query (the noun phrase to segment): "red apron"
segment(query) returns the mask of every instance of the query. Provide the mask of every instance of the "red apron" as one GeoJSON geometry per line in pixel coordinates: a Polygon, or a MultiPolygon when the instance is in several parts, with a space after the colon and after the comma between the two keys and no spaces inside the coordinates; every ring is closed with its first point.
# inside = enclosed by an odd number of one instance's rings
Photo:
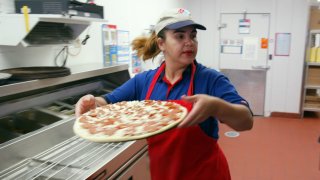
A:
{"type": "MultiPolygon", "coordinates": [[[[148,149],[150,160],[150,167],[152,180],[173,180],[184,179],[182,180],[195,179],[229,180],[231,179],[228,166],[227,161],[216,140],[205,134],[199,125],[185,128],[175,128],[158,135],[148,138],[148,149]]],[[[151,94],[158,78],[165,68],[165,63],[163,63],[158,70],[153,78],[146,96],[146,100],[150,99],[151,94]]],[[[192,66],[192,73],[189,87],[187,95],[189,96],[193,94],[193,81],[196,68],[194,63],[192,66]]],[[[192,104],[181,100],[173,100],[173,101],[183,105],[190,111],[192,108],[192,104]]]]}

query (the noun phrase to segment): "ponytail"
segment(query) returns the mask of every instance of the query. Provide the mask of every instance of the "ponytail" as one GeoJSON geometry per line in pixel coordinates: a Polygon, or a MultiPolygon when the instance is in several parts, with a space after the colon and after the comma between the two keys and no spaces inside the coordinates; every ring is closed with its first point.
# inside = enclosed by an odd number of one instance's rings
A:
{"type": "Polygon", "coordinates": [[[140,37],[138,37],[132,41],[131,45],[133,50],[137,51],[138,58],[139,57],[141,57],[144,61],[152,58],[156,57],[161,51],[158,46],[157,41],[158,36],[157,36],[155,32],[153,31],[149,38],[144,36],[140,37]]]}

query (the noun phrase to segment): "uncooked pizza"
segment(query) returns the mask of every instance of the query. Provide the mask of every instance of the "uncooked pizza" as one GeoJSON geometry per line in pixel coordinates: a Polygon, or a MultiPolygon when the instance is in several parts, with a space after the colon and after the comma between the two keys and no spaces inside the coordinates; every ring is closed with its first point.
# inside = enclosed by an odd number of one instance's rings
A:
{"type": "Polygon", "coordinates": [[[142,100],[144,101],[125,101],[98,107],[85,113],[76,119],[73,129],[77,135],[85,139],[96,142],[114,142],[127,141],[146,138],[168,130],[172,128],[182,121],[187,114],[187,109],[184,107],[174,102],[166,101],[142,100]]]}

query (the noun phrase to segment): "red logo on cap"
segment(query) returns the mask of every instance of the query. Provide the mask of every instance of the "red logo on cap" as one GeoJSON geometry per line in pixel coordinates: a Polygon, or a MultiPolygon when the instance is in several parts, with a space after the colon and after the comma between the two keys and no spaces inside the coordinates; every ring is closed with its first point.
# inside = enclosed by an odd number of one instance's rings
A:
{"type": "Polygon", "coordinates": [[[179,8],[178,13],[183,14],[184,13],[184,9],[180,9],[179,8]]]}

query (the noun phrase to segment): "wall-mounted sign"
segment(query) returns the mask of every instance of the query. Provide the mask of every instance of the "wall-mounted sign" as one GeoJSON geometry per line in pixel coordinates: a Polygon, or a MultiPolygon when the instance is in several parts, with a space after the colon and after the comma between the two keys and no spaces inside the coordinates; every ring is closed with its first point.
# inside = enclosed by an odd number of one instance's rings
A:
{"type": "Polygon", "coordinates": [[[259,43],[259,39],[256,37],[247,37],[243,38],[243,48],[242,59],[247,60],[257,60],[258,54],[259,43]]]}
{"type": "Polygon", "coordinates": [[[117,54],[118,58],[117,61],[122,62],[129,62],[130,60],[130,44],[129,35],[129,31],[123,30],[117,30],[117,54]]]}
{"type": "Polygon", "coordinates": [[[268,38],[261,38],[261,49],[267,49],[268,47],[268,38]]]}
{"type": "Polygon", "coordinates": [[[289,56],[290,54],[291,35],[291,33],[276,33],[275,40],[275,51],[274,55],[277,56],[289,56]]]}
{"type": "Polygon", "coordinates": [[[221,46],[221,53],[228,54],[242,54],[242,52],[243,40],[241,39],[223,39],[220,44],[221,46]]]}
{"type": "Polygon", "coordinates": [[[112,63],[117,61],[118,58],[117,53],[117,27],[116,25],[106,24],[102,24],[102,30],[103,48],[103,62],[106,64],[112,64],[112,63]]]}
{"type": "Polygon", "coordinates": [[[250,32],[250,26],[251,24],[250,19],[240,19],[239,21],[239,25],[238,30],[239,34],[249,34],[250,32]]]}

